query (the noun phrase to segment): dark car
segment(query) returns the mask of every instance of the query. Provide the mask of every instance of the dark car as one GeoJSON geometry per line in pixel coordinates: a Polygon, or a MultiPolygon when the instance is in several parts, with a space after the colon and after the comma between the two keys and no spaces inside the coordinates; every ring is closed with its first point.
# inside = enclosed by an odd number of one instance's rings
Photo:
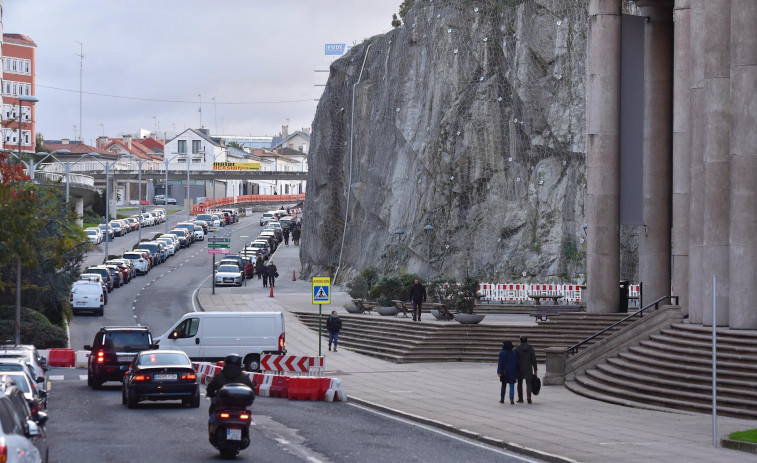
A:
{"type": "Polygon", "coordinates": [[[122,396],[122,403],[131,408],[135,408],[140,400],[181,400],[183,404],[188,405],[193,408],[198,408],[200,404],[200,391],[196,373],[186,353],[176,350],[154,350],[140,352],[133,361],[123,381],[122,396]]]}
{"type": "Polygon", "coordinates": [[[89,350],[88,367],[88,385],[94,389],[100,389],[103,383],[109,381],[122,381],[127,370],[137,354],[142,351],[153,349],[152,337],[148,328],[141,326],[131,327],[103,327],[96,334],[92,345],[85,345],[84,349],[89,350]]]}
{"type": "Polygon", "coordinates": [[[194,223],[190,222],[179,222],[175,227],[175,229],[186,229],[189,234],[189,242],[193,244],[195,240],[194,237],[195,226],[194,223]]]}
{"type": "Polygon", "coordinates": [[[89,268],[81,273],[95,273],[100,275],[105,283],[109,292],[113,291],[114,285],[114,280],[111,273],[110,269],[104,266],[95,266],[89,268]]]}
{"type": "Polygon", "coordinates": [[[105,267],[109,270],[112,277],[114,281],[114,288],[119,288],[125,284],[125,280],[123,274],[121,270],[118,266],[106,264],[105,267]]]}

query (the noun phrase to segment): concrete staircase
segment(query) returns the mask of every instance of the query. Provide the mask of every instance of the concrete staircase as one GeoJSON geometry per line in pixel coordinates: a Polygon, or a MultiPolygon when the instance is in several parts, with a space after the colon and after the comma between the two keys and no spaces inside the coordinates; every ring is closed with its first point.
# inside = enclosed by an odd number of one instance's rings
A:
{"type": "MultiPolygon", "coordinates": [[[[711,328],[686,324],[673,324],[670,329],[666,329],[608,359],[565,384],[568,389],[586,397],[629,406],[671,408],[711,414],[712,396],[712,376],[711,328]]],[[[757,331],[746,331],[717,329],[717,338],[718,415],[757,419],[757,331]]]]}
{"type": "MultiPolygon", "coordinates": [[[[503,340],[511,340],[517,347],[519,336],[526,335],[536,351],[538,363],[545,363],[545,351],[547,347],[569,347],[621,319],[627,314],[591,314],[577,312],[562,314],[529,326],[497,324],[462,325],[454,321],[414,323],[411,319],[383,317],[369,314],[341,315],[343,326],[339,336],[339,345],[352,351],[398,363],[459,361],[496,363],[503,340]]],[[[311,329],[318,331],[318,315],[314,313],[296,312],[296,316],[311,329]]],[[[633,321],[629,321],[595,340],[595,343],[633,321]]],[[[323,337],[328,337],[325,325],[327,317],[323,316],[323,337]]]]}

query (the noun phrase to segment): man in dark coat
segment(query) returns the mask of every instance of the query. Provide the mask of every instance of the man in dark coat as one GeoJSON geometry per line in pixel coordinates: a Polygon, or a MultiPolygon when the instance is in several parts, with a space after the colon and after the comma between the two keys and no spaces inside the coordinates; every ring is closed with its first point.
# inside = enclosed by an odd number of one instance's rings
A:
{"type": "Polygon", "coordinates": [[[258,280],[262,278],[262,269],[264,265],[264,262],[261,254],[259,253],[258,253],[256,258],[255,267],[255,271],[258,276],[258,280]]]}
{"type": "Polygon", "coordinates": [[[298,246],[299,245],[300,235],[300,229],[296,224],[292,230],[292,237],[294,245],[298,246]]]}
{"type": "Polygon", "coordinates": [[[523,396],[522,385],[524,378],[526,382],[527,398],[527,402],[531,404],[532,384],[533,376],[537,374],[537,364],[535,352],[533,348],[527,341],[527,337],[521,335],[520,340],[521,344],[515,349],[518,355],[518,368],[517,383],[518,403],[523,403],[523,396]]]}
{"type": "Polygon", "coordinates": [[[326,326],[329,333],[328,349],[331,351],[331,346],[333,341],[334,348],[333,351],[336,352],[337,350],[338,336],[342,326],[342,320],[338,317],[337,312],[333,310],[327,320],[326,326]]]}
{"type": "Polygon", "coordinates": [[[289,246],[289,238],[290,232],[289,228],[283,228],[283,235],[285,246],[289,246]]]}
{"type": "Polygon", "coordinates": [[[278,276],[277,268],[275,264],[271,261],[268,265],[267,267],[268,271],[268,278],[270,286],[270,287],[274,287],[275,285],[275,280],[278,276]]]}
{"type": "MultiPolygon", "coordinates": [[[[254,386],[248,375],[243,371],[242,364],[242,358],[237,354],[230,354],[225,359],[222,371],[215,375],[206,388],[206,395],[211,398],[215,397],[218,390],[224,385],[232,383],[241,383],[251,388],[254,395],[254,386]]],[[[211,404],[208,413],[212,414],[215,404],[215,400],[211,400],[211,404]]]]}
{"type": "Polygon", "coordinates": [[[511,341],[503,341],[503,347],[499,354],[497,373],[501,382],[501,394],[500,403],[504,403],[506,387],[509,383],[510,389],[509,393],[510,403],[514,405],[514,392],[518,371],[518,355],[513,349],[513,345],[511,341]]]}
{"type": "Polygon", "coordinates": [[[413,305],[413,320],[421,321],[421,315],[422,303],[426,301],[426,296],[427,296],[425,287],[416,279],[414,285],[411,287],[410,294],[413,305]]]}

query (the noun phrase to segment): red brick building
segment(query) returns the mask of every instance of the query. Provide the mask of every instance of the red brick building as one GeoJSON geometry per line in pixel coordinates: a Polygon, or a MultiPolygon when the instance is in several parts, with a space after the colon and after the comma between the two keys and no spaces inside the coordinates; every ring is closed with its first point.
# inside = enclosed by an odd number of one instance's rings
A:
{"type": "MultiPolygon", "coordinates": [[[[23,34],[13,33],[2,33],[2,78],[1,82],[2,108],[2,143],[4,149],[18,150],[19,144],[19,96],[31,97],[35,95],[35,65],[36,43],[23,34]]],[[[35,152],[35,111],[34,104],[30,102],[21,102],[21,130],[20,139],[22,152],[35,152]]]]}

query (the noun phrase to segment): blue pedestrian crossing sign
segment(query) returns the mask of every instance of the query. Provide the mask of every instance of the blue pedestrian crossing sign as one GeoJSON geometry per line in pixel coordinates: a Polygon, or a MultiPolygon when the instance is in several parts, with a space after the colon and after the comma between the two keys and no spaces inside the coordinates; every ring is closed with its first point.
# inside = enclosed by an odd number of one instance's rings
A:
{"type": "Polygon", "coordinates": [[[330,304],[330,277],[312,277],[313,299],[313,304],[330,304]]]}

